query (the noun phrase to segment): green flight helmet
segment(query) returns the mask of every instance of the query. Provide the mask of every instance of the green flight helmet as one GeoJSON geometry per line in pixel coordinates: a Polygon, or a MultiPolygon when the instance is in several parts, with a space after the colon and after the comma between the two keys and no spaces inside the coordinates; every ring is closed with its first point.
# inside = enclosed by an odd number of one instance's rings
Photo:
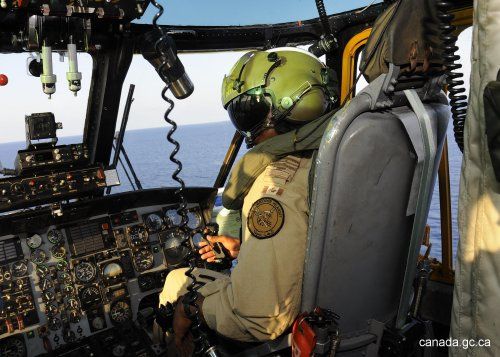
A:
{"type": "Polygon", "coordinates": [[[329,110],[336,99],[331,90],[332,73],[318,58],[306,51],[291,47],[273,49],[266,51],[252,51],[247,53],[240,58],[223,81],[222,90],[222,104],[227,111],[233,124],[245,138],[249,147],[253,146],[254,139],[266,128],[275,128],[280,134],[318,118],[329,110]]]}

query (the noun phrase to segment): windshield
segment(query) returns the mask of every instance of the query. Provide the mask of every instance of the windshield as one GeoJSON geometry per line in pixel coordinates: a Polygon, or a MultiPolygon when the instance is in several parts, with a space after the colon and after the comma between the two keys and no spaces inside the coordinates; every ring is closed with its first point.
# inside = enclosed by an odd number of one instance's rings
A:
{"type": "MultiPolygon", "coordinates": [[[[273,24],[306,20],[319,17],[314,0],[274,0],[232,1],[214,0],[210,1],[202,0],[191,0],[187,2],[183,0],[168,0],[161,3],[165,8],[164,14],[159,20],[159,24],[163,25],[200,26],[241,26],[261,24],[273,24]]],[[[324,0],[325,6],[328,15],[365,7],[373,3],[379,3],[381,0],[358,0],[344,1],[324,0]]],[[[140,23],[151,23],[153,15],[158,11],[151,3],[142,18],[135,22],[140,23]]]]}
{"type": "Polygon", "coordinates": [[[12,168],[14,160],[18,151],[26,148],[25,129],[25,116],[34,113],[52,112],[55,116],[56,122],[62,122],[63,130],[58,130],[59,144],[81,143],[85,124],[86,109],[90,86],[92,70],[92,59],[90,55],[85,53],[78,53],[79,70],[82,74],[81,89],[76,97],[69,89],[65,74],[68,70],[68,61],[61,62],[58,54],[53,54],[53,70],[57,78],[56,91],[50,99],[43,93],[40,78],[29,75],[26,64],[29,54],[0,54],[0,73],[8,76],[8,84],[0,88],[0,102],[2,106],[2,111],[0,115],[1,128],[0,133],[0,162],[7,168],[12,168]]]}

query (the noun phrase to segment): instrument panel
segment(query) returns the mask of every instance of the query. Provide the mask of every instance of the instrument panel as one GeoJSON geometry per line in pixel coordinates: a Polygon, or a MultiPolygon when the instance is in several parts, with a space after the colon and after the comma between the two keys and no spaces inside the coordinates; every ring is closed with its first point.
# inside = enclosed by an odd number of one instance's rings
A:
{"type": "Polygon", "coordinates": [[[188,251],[181,243],[189,230],[199,230],[204,228],[208,213],[199,203],[190,203],[185,231],[179,228],[182,218],[177,213],[175,205],[167,204],[130,208],[117,213],[82,217],[75,221],[60,223],[0,237],[0,351],[2,356],[38,356],[54,351],[62,351],[69,345],[78,345],[87,338],[94,336],[109,336],[106,331],[131,325],[141,309],[157,304],[157,295],[161,290],[168,271],[184,264],[184,258],[188,251]],[[11,352],[18,351],[21,343],[26,353],[11,352]]]}

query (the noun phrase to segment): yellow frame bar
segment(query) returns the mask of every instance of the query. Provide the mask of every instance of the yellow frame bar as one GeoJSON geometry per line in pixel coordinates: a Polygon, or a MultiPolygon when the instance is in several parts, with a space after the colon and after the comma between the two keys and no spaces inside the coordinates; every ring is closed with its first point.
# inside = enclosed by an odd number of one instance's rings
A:
{"type": "Polygon", "coordinates": [[[358,52],[359,48],[365,45],[369,37],[371,32],[371,27],[353,36],[345,46],[342,58],[342,69],[341,92],[341,102],[344,102],[348,94],[350,89],[354,83],[356,70],[355,66],[356,62],[356,56],[358,52]]]}

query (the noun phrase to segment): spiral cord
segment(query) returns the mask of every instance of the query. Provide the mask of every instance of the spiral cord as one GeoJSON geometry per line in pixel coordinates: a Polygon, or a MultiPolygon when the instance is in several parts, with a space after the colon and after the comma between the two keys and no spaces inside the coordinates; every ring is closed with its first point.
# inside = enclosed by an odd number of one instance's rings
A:
{"type": "Polygon", "coordinates": [[[455,140],[460,150],[463,152],[464,146],[464,128],[467,112],[468,102],[465,88],[464,89],[463,73],[457,71],[463,66],[456,62],[460,60],[460,56],[455,53],[458,49],[456,45],[457,37],[453,34],[456,28],[451,24],[455,16],[448,11],[453,7],[452,2],[444,0],[436,0],[437,16],[440,22],[439,27],[441,33],[440,38],[442,42],[442,48],[444,64],[447,73],[446,85],[447,83],[453,122],[453,127],[455,140]]]}
{"type": "MultiPolygon", "coordinates": [[[[196,251],[191,244],[191,236],[192,232],[186,228],[188,220],[187,215],[187,202],[184,193],[186,187],[185,182],[181,179],[180,174],[182,170],[182,162],[176,156],[180,149],[180,143],[175,140],[173,136],[177,129],[177,123],[169,117],[175,105],[172,99],[167,96],[169,85],[165,85],[161,93],[161,98],[169,105],[164,114],[164,119],[171,127],[166,137],[169,143],[171,143],[174,147],[169,157],[170,161],[177,166],[172,175],[172,179],[178,183],[179,187],[175,192],[179,202],[178,213],[181,217],[181,222],[178,228],[185,233],[181,245],[185,247],[189,253],[186,255],[185,260],[189,263],[189,267],[185,274],[192,280],[187,288],[188,292],[187,297],[187,303],[194,308],[194,312],[189,316],[192,321],[191,330],[193,337],[195,355],[201,355],[208,346],[207,337],[202,328],[199,307],[197,303],[198,296],[197,292],[202,285],[196,278],[193,272],[196,267],[196,251]]],[[[165,46],[160,46],[167,41],[167,35],[157,22],[164,12],[164,7],[155,0],[150,1],[158,10],[154,16],[152,22],[153,26],[161,35],[155,44],[155,49],[157,53],[161,54],[161,58],[166,58],[165,51],[165,46]]],[[[157,71],[163,81],[168,84],[164,69],[167,63],[164,59],[157,71]]]]}
{"type": "Polygon", "coordinates": [[[327,34],[331,34],[331,30],[327,14],[323,0],[315,0],[316,5],[321,23],[322,23],[324,33],[327,34]]]}

